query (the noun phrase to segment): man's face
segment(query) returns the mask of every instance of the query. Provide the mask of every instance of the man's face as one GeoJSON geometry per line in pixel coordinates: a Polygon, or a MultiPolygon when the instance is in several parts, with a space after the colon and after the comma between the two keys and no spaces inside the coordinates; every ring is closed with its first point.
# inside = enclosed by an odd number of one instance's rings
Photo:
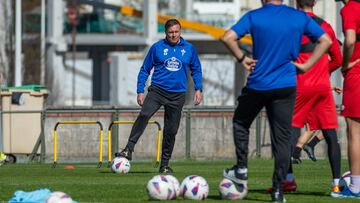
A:
{"type": "Polygon", "coordinates": [[[171,43],[171,44],[175,44],[178,43],[179,40],[181,35],[181,28],[179,24],[176,24],[168,28],[165,32],[167,41],[171,43]]]}

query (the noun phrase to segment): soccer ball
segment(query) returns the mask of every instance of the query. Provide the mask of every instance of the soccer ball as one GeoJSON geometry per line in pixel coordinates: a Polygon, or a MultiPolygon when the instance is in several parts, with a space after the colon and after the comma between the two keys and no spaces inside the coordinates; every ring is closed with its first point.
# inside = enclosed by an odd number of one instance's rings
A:
{"type": "Polygon", "coordinates": [[[46,203],[73,203],[73,201],[71,197],[65,193],[64,192],[56,191],[57,192],[52,192],[48,198],[46,199],[46,203]]]}
{"type": "Polygon", "coordinates": [[[176,199],[180,194],[180,184],[178,180],[176,179],[177,178],[171,175],[166,175],[165,177],[169,180],[173,187],[174,192],[173,194],[173,198],[171,199],[176,199]]]}
{"type": "Polygon", "coordinates": [[[238,184],[226,178],[225,178],[219,183],[218,190],[222,199],[231,199],[229,200],[241,199],[245,198],[248,192],[247,186],[243,184],[238,184]]]}
{"type": "Polygon", "coordinates": [[[154,200],[169,200],[173,198],[175,193],[173,188],[173,184],[163,175],[157,175],[148,181],[148,182],[146,186],[147,191],[150,198],[154,200]]]}
{"type": "Polygon", "coordinates": [[[173,185],[170,181],[170,180],[165,177],[167,176],[161,175],[157,175],[150,179],[146,185],[146,189],[149,195],[150,199],[157,200],[171,200],[175,196],[174,192],[175,193],[173,185]]]}
{"type": "Polygon", "coordinates": [[[127,158],[121,157],[115,157],[112,162],[111,165],[111,171],[115,173],[121,174],[124,173],[128,173],[130,170],[130,163],[127,158]]]}
{"type": "Polygon", "coordinates": [[[349,186],[351,182],[351,173],[352,172],[349,171],[345,172],[342,176],[339,181],[339,186],[340,190],[343,190],[344,188],[349,186]]]}
{"type": "Polygon", "coordinates": [[[187,199],[199,200],[203,200],[207,198],[209,191],[209,187],[207,182],[203,177],[195,175],[192,175],[187,177],[182,181],[181,186],[180,193],[187,199]]]}

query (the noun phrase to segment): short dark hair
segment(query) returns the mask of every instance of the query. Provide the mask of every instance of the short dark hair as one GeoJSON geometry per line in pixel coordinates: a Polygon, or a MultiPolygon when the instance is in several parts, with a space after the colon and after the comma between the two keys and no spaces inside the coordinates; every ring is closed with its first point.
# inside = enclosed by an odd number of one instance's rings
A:
{"type": "Polygon", "coordinates": [[[167,20],[164,26],[166,32],[167,30],[167,29],[175,25],[179,25],[181,29],[181,25],[180,22],[176,19],[170,19],[168,20],[167,20]]]}
{"type": "MultiPolygon", "coordinates": [[[[269,2],[270,1],[272,0],[261,0],[262,4],[265,4],[269,2]]],[[[282,0],[281,0],[282,2],[284,1],[282,0]]]]}
{"type": "Polygon", "coordinates": [[[298,7],[301,8],[310,7],[314,7],[315,3],[315,0],[296,0],[297,4],[298,7]]]}

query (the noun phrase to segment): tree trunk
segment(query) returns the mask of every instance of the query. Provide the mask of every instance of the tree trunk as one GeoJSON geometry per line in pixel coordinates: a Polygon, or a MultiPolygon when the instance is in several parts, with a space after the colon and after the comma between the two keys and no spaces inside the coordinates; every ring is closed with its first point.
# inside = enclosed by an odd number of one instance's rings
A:
{"type": "Polygon", "coordinates": [[[13,26],[12,1],[10,0],[1,0],[0,3],[0,85],[3,86],[7,86],[9,82],[8,80],[9,76],[10,69],[12,44],[13,32],[13,26]]]}

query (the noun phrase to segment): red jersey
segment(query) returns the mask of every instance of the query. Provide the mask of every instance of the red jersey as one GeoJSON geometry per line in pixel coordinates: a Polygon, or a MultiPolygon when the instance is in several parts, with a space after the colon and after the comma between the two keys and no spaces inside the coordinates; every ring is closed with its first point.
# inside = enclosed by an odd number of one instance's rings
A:
{"type": "MultiPolygon", "coordinates": [[[[354,1],[355,0],[350,0],[350,2],[345,5],[341,10],[341,14],[343,23],[342,22],[343,27],[343,31],[344,33],[348,30],[355,30],[357,35],[357,38],[352,56],[351,55],[350,61],[354,61],[359,58],[360,58],[360,14],[359,16],[360,10],[360,2],[354,1]]],[[[349,69],[348,73],[360,73],[360,63],[357,63],[357,64],[350,69],[349,69]]]]}
{"type": "MultiPolygon", "coordinates": [[[[327,90],[331,89],[330,80],[330,73],[340,67],[342,63],[342,56],[340,46],[337,40],[335,33],[332,28],[330,24],[323,20],[315,16],[315,14],[311,12],[307,12],[307,14],[315,19],[320,25],[323,29],[330,37],[333,43],[331,45],[329,49],[310,70],[303,74],[297,74],[297,92],[314,92],[327,90]]],[[[303,35],[302,42],[302,49],[297,60],[298,63],[304,63],[310,57],[312,53],[312,48],[316,45],[307,37],[303,35]]]]}

